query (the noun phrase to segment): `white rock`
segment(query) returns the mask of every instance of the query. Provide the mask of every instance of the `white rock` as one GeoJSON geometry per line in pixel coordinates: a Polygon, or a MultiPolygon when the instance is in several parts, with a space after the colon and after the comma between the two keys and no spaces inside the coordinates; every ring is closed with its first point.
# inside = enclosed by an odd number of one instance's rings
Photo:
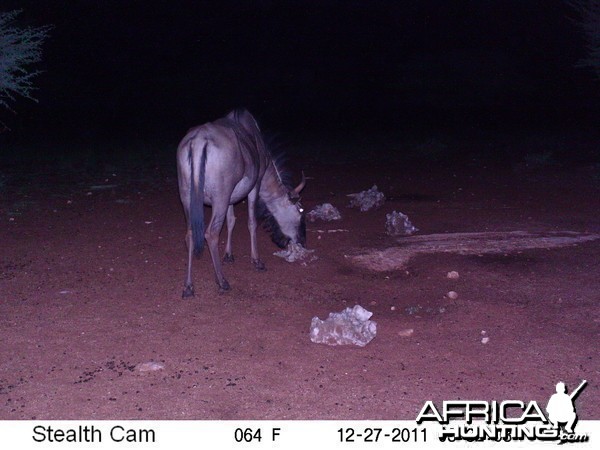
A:
{"type": "MultiPolygon", "coordinates": [[[[289,244],[287,248],[283,250],[272,253],[276,256],[283,258],[288,262],[292,262],[301,261],[307,258],[315,250],[308,250],[304,248],[301,244],[289,244]]],[[[318,258],[314,255],[307,261],[312,261],[318,258]]]]}
{"type": "Polygon", "coordinates": [[[418,230],[410,221],[407,215],[396,211],[391,212],[393,213],[386,214],[386,222],[385,226],[386,230],[386,234],[393,236],[403,236],[410,235],[418,231],[418,230]]]}
{"type": "Polygon", "coordinates": [[[315,343],[320,343],[333,346],[338,345],[356,345],[362,347],[368,343],[375,337],[377,329],[376,322],[369,320],[373,313],[365,309],[361,305],[356,305],[352,308],[347,308],[341,312],[337,313],[330,313],[326,320],[321,320],[317,317],[313,317],[310,328],[310,340],[315,343]]]}
{"type": "Polygon", "coordinates": [[[340,220],[342,218],[339,210],[329,203],[325,203],[317,206],[307,214],[307,218],[310,222],[314,222],[319,219],[321,220],[328,221],[340,220]]]}
{"type": "Polygon", "coordinates": [[[377,185],[375,185],[368,190],[359,193],[349,194],[347,195],[353,199],[350,202],[349,207],[353,208],[357,208],[364,212],[369,210],[373,208],[379,208],[385,201],[385,195],[378,191],[377,185]]]}

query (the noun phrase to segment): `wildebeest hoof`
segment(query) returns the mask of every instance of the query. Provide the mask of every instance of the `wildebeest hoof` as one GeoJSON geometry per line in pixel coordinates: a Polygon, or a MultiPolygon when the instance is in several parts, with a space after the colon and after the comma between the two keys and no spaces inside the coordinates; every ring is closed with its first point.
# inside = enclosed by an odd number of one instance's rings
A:
{"type": "Polygon", "coordinates": [[[223,258],[223,263],[232,263],[234,262],[234,258],[233,254],[230,254],[226,253],[223,258]]]}
{"type": "Polygon", "coordinates": [[[219,292],[222,293],[229,291],[231,289],[230,285],[227,280],[223,279],[222,283],[219,283],[219,292]]]}
{"type": "Polygon", "coordinates": [[[256,259],[251,261],[257,271],[266,271],[266,267],[264,263],[260,260],[258,259],[256,259]]]}
{"type": "Polygon", "coordinates": [[[194,290],[193,285],[188,285],[187,287],[186,285],[183,291],[182,296],[183,299],[191,297],[195,296],[194,295],[194,290]]]}

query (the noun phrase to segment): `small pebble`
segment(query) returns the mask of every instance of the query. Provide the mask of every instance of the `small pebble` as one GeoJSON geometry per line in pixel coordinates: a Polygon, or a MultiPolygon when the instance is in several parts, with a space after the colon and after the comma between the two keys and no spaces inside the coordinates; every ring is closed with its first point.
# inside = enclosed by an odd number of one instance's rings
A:
{"type": "Polygon", "coordinates": [[[482,344],[486,344],[488,343],[490,338],[486,336],[482,338],[481,341],[482,344]]]}
{"type": "Polygon", "coordinates": [[[413,335],[414,331],[414,329],[410,328],[412,329],[405,329],[401,330],[398,332],[398,336],[405,337],[409,337],[413,335]]]}
{"type": "Polygon", "coordinates": [[[164,364],[156,362],[151,361],[149,362],[141,363],[136,366],[136,370],[142,372],[156,371],[164,369],[164,364]]]}
{"type": "Polygon", "coordinates": [[[459,273],[456,271],[451,271],[447,273],[447,278],[450,279],[458,279],[459,277],[459,273]]]}
{"type": "Polygon", "coordinates": [[[454,291],[449,291],[446,295],[449,299],[454,300],[458,298],[458,293],[454,291]]]}

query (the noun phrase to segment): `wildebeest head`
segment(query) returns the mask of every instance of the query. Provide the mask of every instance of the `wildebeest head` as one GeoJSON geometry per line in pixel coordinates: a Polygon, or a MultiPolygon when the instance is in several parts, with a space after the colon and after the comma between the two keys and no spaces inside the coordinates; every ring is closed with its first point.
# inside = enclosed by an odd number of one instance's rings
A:
{"type": "Polygon", "coordinates": [[[307,180],[302,173],[302,180],[299,185],[292,189],[287,189],[287,195],[280,197],[277,201],[271,202],[268,207],[264,202],[260,201],[258,203],[259,210],[258,214],[263,220],[264,227],[271,235],[272,240],[279,248],[284,248],[290,243],[296,243],[305,246],[306,242],[306,234],[305,213],[300,201],[300,193],[305,186],[307,180]]]}
{"type": "Polygon", "coordinates": [[[306,241],[306,230],[305,213],[300,201],[300,193],[304,188],[306,184],[306,179],[304,173],[302,173],[302,179],[299,185],[293,189],[288,192],[288,198],[291,203],[295,206],[296,210],[299,214],[299,222],[296,228],[296,237],[290,236],[290,240],[294,243],[298,243],[305,247],[306,241]]]}

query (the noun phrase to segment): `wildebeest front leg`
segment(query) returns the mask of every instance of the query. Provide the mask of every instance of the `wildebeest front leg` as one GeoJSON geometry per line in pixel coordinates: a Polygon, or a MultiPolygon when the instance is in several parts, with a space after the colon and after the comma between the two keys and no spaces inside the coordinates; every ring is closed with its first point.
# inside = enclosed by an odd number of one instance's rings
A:
{"type": "Polygon", "coordinates": [[[259,259],[256,232],[257,227],[256,208],[256,203],[258,195],[258,185],[249,193],[248,200],[248,229],[250,234],[251,246],[251,261],[257,271],[265,271],[266,269],[265,264],[259,259]]]}
{"type": "Polygon", "coordinates": [[[184,285],[184,289],[182,294],[182,298],[186,298],[194,296],[194,288],[192,282],[192,271],[193,249],[193,241],[191,228],[187,230],[186,237],[186,243],[188,250],[188,265],[186,279],[184,285]]]}
{"type": "Polygon", "coordinates": [[[227,212],[227,240],[226,244],[225,253],[223,260],[224,263],[234,263],[234,258],[232,250],[232,235],[236,220],[233,205],[229,205],[227,212]]]}
{"type": "Polygon", "coordinates": [[[230,286],[223,274],[221,262],[219,255],[218,246],[219,237],[225,218],[227,205],[221,207],[213,204],[212,216],[205,235],[214,269],[217,283],[222,291],[226,291],[230,289],[230,286]]]}

